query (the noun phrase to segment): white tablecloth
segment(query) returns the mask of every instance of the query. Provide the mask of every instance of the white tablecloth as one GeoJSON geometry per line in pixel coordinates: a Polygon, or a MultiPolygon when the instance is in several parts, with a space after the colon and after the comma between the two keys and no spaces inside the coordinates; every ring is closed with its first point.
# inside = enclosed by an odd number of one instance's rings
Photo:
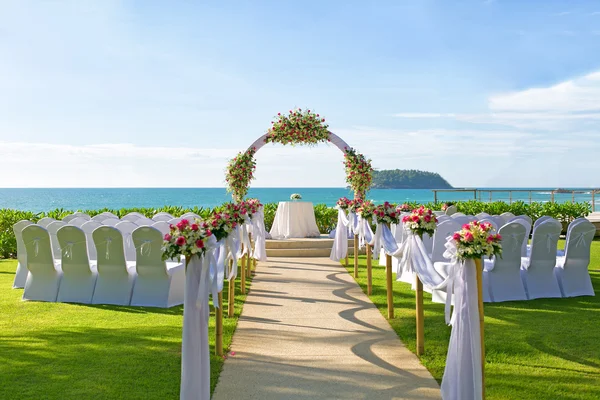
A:
{"type": "Polygon", "coordinates": [[[319,237],[320,233],[316,223],[313,206],[312,202],[280,202],[277,209],[273,224],[270,231],[271,238],[277,239],[300,238],[311,237],[319,237]]]}

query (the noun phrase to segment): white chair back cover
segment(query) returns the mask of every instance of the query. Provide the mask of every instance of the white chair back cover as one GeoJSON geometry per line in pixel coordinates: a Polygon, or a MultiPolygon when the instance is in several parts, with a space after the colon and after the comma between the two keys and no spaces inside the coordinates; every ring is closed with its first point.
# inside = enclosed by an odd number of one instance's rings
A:
{"type": "Polygon", "coordinates": [[[523,219],[527,221],[528,221],[529,225],[532,226],[533,226],[533,222],[532,218],[527,215],[518,215],[520,216],[516,216],[508,222],[513,222],[511,221],[517,218],[523,219]]]}
{"type": "MultiPolygon", "coordinates": [[[[89,221],[91,219],[87,219],[79,217],[74,217],[76,218],[73,218],[68,221],[68,225],[71,225],[76,227],[80,227],[85,223],[89,221]]],[[[63,222],[65,222],[64,219],[63,222]]]]}
{"type": "Polygon", "coordinates": [[[123,236],[125,255],[126,261],[136,261],[136,252],[135,247],[133,243],[132,236],[132,232],[139,227],[135,223],[125,220],[115,225],[115,228],[119,230],[123,236]]]}
{"type": "Polygon", "coordinates": [[[23,295],[23,300],[33,300],[55,302],[57,297],[62,273],[55,265],[51,245],[50,236],[47,230],[40,226],[36,225],[27,225],[22,232],[23,239],[27,254],[27,268],[29,272],[26,282],[23,295]]]}
{"type": "Polygon", "coordinates": [[[181,217],[181,219],[187,219],[191,222],[193,222],[197,219],[202,220],[202,219],[198,214],[191,212],[190,212],[183,214],[181,217]]]}
{"type": "Polygon", "coordinates": [[[453,218],[466,216],[467,215],[461,212],[454,212],[456,213],[452,213],[450,216],[453,218]]]}
{"type": "Polygon", "coordinates": [[[155,221],[151,219],[144,217],[142,217],[133,222],[138,226],[151,226],[155,221]]]}
{"type": "Polygon", "coordinates": [[[552,217],[548,216],[542,216],[535,221],[533,225],[533,229],[534,229],[539,225],[544,222],[548,220],[553,219],[552,217]]]}
{"type": "Polygon", "coordinates": [[[172,268],[167,269],[167,263],[162,260],[162,252],[163,236],[161,232],[152,227],[143,226],[136,229],[132,235],[136,250],[136,262],[137,278],[132,297],[131,305],[139,306],[168,307],[183,304],[184,298],[185,276],[185,266],[181,263],[170,263],[172,268]]]}
{"type": "Polygon", "coordinates": [[[96,273],[92,271],[89,264],[86,235],[84,231],[75,226],[68,225],[59,229],[57,233],[58,240],[62,251],[62,258],[61,263],[63,275],[59,290],[57,302],[70,302],[87,304],[91,303],[96,279],[96,273]]]}
{"type": "Polygon", "coordinates": [[[131,213],[126,215],[121,218],[121,221],[124,221],[135,222],[141,218],[146,218],[142,215],[138,215],[138,213],[131,213]]]}
{"type": "Polygon", "coordinates": [[[162,221],[167,222],[168,222],[174,218],[171,214],[163,212],[160,212],[152,217],[152,220],[156,222],[162,221]]]}
{"type": "Polygon", "coordinates": [[[92,221],[95,221],[101,223],[106,220],[109,219],[118,219],[118,218],[106,215],[100,214],[97,215],[91,218],[92,221]]]}
{"type": "Polygon", "coordinates": [[[525,239],[522,245],[521,256],[523,257],[527,257],[528,255],[527,246],[529,241],[529,237],[531,232],[531,225],[528,220],[520,217],[515,217],[508,223],[519,223],[524,226],[526,230],[526,234],[525,239]]]}
{"type": "Polygon", "coordinates": [[[89,260],[97,260],[97,253],[95,245],[93,238],[93,231],[103,225],[93,220],[87,222],[81,226],[82,231],[85,233],[86,237],[88,257],[89,260]]]}
{"type": "Polygon", "coordinates": [[[565,255],[564,259],[558,261],[555,271],[563,297],[588,296],[593,296],[595,295],[588,268],[590,263],[591,247],[592,242],[596,233],[596,226],[590,222],[586,220],[577,222],[571,229],[565,247],[565,255]]]}
{"type": "Polygon", "coordinates": [[[437,216],[438,223],[441,223],[445,221],[451,220],[453,219],[449,216],[444,214],[443,215],[437,216]]]}
{"type": "Polygon", "coordinates": [[[456,221],[451,219],[440,223],[437,225],[436,230],[433,237],[433,242],[432,255],[431,259],[432,263],[439,262],[449,262],[443,255],[446,250],[445,245],[448,237],[453,235],[453,234],[461,229],[461,225],[456,221]]]}
{"type": "Polygon", "coordinates": [[[100,223],[105,226],[116,226],[116,225],[125,220],[122,220],[114,218],[109,218],[104,220],[100,223]]]}
{"type": "Polygon", "coordinates": [[[512,219],[516,216],[513,213],[509,212],[505,212],[499,215],[501,216],[499,217],[503,218],[505,224],[509,223],[511,219],[512,219]]]}
{"type": "Polygon", "coordinates": [[[479,213],[474,216],[479,220],[490,217],[490,214],[483,212],[479,213]]]}
{"type": "Polygon", "coordinates": [[[496,216],[491,216],[487,218],[490,219],[494,221],[499,229],[503,227],[506,223],[505,219],[500,216],[496,216]]]}
{"type": "Polygon", "coordinates": [[[53,219],[55,218],[45,217],[37,221],[37,225],[41,226],[41,227],[45,228],[51,223],[57,220],[53,219]]]}
{"type": "Polygon", "coordinates": [[[472,221],[470,219],[468,216],[463,215],[461,216],[452,216],[452,220],[459,224],[462,228],[462,225],[467,224],[472,221]]]}
{"type": "Polygon", "coordinates": [[[446,215],[450,216],[456,213],[457,211],[457,206],[453,205],[450,205],[446,210],[446,215]]]}
{"type": "Polygon", "coordinates": [[[112,218],[116,218],[118,219],[119,217],[111,212],[103,212],[98,215],[101,215],[106,216],[112,218]]]}
{"type": "Polygon", "coordinates": [[[170,220],[169,219],[168,223],[174,225],[178,224],[182,219],[183,218],[174,218],[170,220]]]}
{"type": "MultiPolygon", "coordinates": [[[[493,268],[484,271],[484,282],[488,288],[491,301],[498,302],[520,300],[527,300],[525,289],[520,275],[522,245],[526,235],[526,227],[520,223],[515,222],[502,226],[498,232],[502,237],[501,241],[502,249],[502,256],[493,258],[493,268]]],[[[486,259],[486,267],[488,263],[486,259]]]]}
{"type": "Polygon", "coordinates": [[[128,269],[125,259],[123,237],[120,231],[114,227],[106,226],[102,226],[93,231],[93,237],[97,253],[98,262],[97,266],[98,276],[92,300],[92,304],[105,304],[130,305],[131,296],[135,277],[135,271],[128,269]]]}
{"type": "Polygon", "coordinates": [[[78,218],[82,218],[89,221],[91,218],[88,214],[81,212],[76,212],[72,214],[78,218]]]}
{"type": "Polygon", "coordinates": [[[162,221],[158,221],[153,224],[152,223],[152,227],[160,231],[163,236],[163,237],[170,232],[170,225],[168,222],[162,221]]]}
{"type": "MultiPolygon", "coordinates": [[[[580,223],[585,222],[589,222],[585,217],[581,217],[572,221],[569,225],[567,229],[566,238],[565,238],[567,242],[569,239],[570,233],[573,228],[580,223]]],[[[566,249],[566,242],[565,244],[565,251],[566,249]]]]}
{"type": "Polygon", "coordinates": [[[528,295],[528,299],[542,298],[561,297],[560,289],[556,278],[554,274],[554,268],[556,264],[556,257],[557,243],[563,226],[555,220],[550,219],[536,226],[533,232],[530,256],[526,265],[522,272],[523,281],[528,295]]]}
{"type": "Polygon", "coordinates": [[[62,227],[68,225],[62,221],[54,221],[49,224],[46,228],[50,236],[51,245],[54,259],[59,260],[61,259],[61,252],[57,237],[57,231],[62,227]]]}
{"type": "Polygon", "coordinates": [[[13,227],[13,231],[15,235],[17,247],[17,257],[18,263],[14,281],[13,284],[13,288],[24,288],[26,283],[28,273],[27,266],[27,254],[25,246],[23,240],[22,236],[22,232],[25,227],[33,224],[33,222],[28,220],[23,220],[16,223],[13,227]]]}
{"type": "Polygon", "coordinates": [[[77,216],[72,214],[70,214],[68,215],[63,218],[62,219],[63,222],[68,223],[72,220],[76,218],[77,218],[77,216]]]}

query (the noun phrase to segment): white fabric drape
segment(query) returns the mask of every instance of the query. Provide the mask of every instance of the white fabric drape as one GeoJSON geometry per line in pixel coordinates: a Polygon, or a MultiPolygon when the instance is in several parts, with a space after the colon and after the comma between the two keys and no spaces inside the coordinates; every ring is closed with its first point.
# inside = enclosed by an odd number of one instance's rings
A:
{"type": "Polygon", "coordinates": [[[398,279],[404,273],[416,273],[419,277],[422,283],[426,286],[435,289],[439,289],[445,287],[445,279],[434,269],[433,264],[426,250],[423,242],[419,236],[409,232],[400,247],[401,258],[396,271],[398,279]]]}
{"type": "Polygon", "coordinates": [[[359,249],[364,248],[366,244],[370,244],[372,240],[374,235],[371,228],[370,224],[368,220],[358,216],[358,220],[357,223],[358,227],[359,245],[359,249]]]}
{"type": "Polygon", "coordinates": [[[469,259],[463,262],[458,261],[456,257],[456,247],[452,240],[449,240],[446,245],[447,250],[444,256],[452,260],[452,266],[450,270],[451,282],[447,282],[448,292],[446,307],[446,314],[447,320],[450,298],[454,292],[454,311],[451,318],[452,330],[448,350],[446,364],[441,387],[442,400],[482,400],[482,380],[481,343],[475,262],[469,259]]]}
{"type": "Polygon", "coordinates": [[[266,231],[264,223],[264,208],[261,206],[258,211],[252,217],[252,233],[255,241],[254,248],[251,255],[254,258],[259,261],[267,261],[266,248],[266,231]]]}
{"type": "Polygon", "coordinates": [[[186,270],[186,277],[182,347],[182,360],[180,394],[180,400],[210,400],[210,359],[208,337],[209,303],[209,294],[211,290],[211,264],[216,264],[218,255],[214,253],[218,246],[213,235],[206,243],[207,248],[206,252],[202,257],[194,256],[189,260],[186,270]]]}
{"type": "Polygon", "coordinates": [[[398,245],[390,229],[386,224],[382,223],[377,223],[376,230],[375,234],[372,236],[372,240],[368,243],[373,247],[373,259],[377,260],[380,252],[380,249],[383,248],[385,254],[389,255],[393,257],[397,257],[401,255],[401,250],[398,245]]]}
{"type": "Polygon", "coordinates": [[[320,233],[317,225],[312,202],[280,202],[278,206],[270,232],[271,237],[275,239],[303,238],[312,237],[319,237],[320,233]]]}
{"type": "Polygon", "coordinates": [[[350,221],[346,214],[344,210],[338,208],[338,219],[333,246],[330,256],[330,259],[334,261],[339,261],[347,256],[348,249],[348,226],[350,225],[350,221]]]}

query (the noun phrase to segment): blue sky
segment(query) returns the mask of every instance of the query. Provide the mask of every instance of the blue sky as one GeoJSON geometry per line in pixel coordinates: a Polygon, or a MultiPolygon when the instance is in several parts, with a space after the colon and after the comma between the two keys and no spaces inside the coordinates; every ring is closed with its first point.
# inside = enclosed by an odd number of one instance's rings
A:
{"type": "MultiPolygon", "coordinates": [[[[271,1],[172,2],[154,1],[52,1],[0,0],[0,164],[0,187],[92,187],[169,186],[222,187],[225,162],[266,131],[274,114],[296,106],[312,108],[326,117],[332,130],[371,159],[376,168],[414,168],[439,172],[455,186],[600,186],[600,1],[561,2],[557,1],[271,1]]],[[[269,145],[259,151],[256,187],[345,186],[341,152],[328,146],[287,148],[269,145]]]]}

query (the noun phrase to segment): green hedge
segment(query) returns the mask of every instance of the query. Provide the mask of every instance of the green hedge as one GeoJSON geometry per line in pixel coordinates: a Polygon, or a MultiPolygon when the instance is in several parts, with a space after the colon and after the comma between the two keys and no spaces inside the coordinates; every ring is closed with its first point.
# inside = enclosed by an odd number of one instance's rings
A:
{"type": "MultiPolygon", "coordinates": [[[[495,215],[505,212],[511,212],[516,215],[528,215],[534,220],[544,215],[548,215],[565,223],[579,217],[586,216],[592,211],[589,203],[534,203],[514,202],[510,204],[500,201],[489,203],[472,200],[471,201],[459,202],[454,203],[460,212],[471,215],[483,212],[495,215]]],[[[56,219],[61,219],[74,212],[70,210],[56,209],[48,212],[38,213],[8,209],[0,209],[0,258],[14,258],[16,254],[16,242],[12,228],[15,223],[21,220],[30,220],[34,222],[44,217],[50,217],[56,219]]],[[[90,210],[83,211],[92,216],[108,211],[120,217],[132,212],[138,212],[150,218],[158,212],[167,212],[177,217],[188,212],[193,212],[204,218],[211,213],[212,209],[203,207],[186,208],[174,206],[167,206],[159,208],[135,208],[114,210],[110,209],[90,210]]],[[[327,233],[336,227],[337,219],[337,211],[323,204],[316,204],[314,208],[317,225],[321,233],[327,233]]],[[[278,203],[267,203],[265,207],[265,225],[268,231],[272,225],[278,203]]],[[[441,209],[442,203],[428,203],[424,206],[437,210],[441,209]]],[[[407,203],[416,208],[420,203],[407,203]]]]}

